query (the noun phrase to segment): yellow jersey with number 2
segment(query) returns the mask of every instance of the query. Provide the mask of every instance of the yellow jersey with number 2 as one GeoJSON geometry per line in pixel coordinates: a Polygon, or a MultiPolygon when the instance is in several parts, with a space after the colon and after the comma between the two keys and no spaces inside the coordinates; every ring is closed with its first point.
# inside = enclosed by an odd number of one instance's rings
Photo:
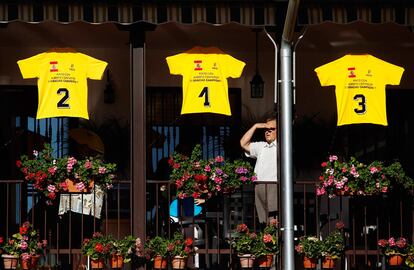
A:
{"type": "Polygon", "coordinates": [[[228,94],[228,86],[227,77],[237,78],[241,76],[245,63],[236,59],[229,55],[214,47],[205,48],[201,47],[195,47],[190,50],[173,56],[166,57],[169,68],[171,74],[183,76],[183,100],[181,114],[196,113],[214,113],[227,115],[231,115],[228,94]]]}
{"type": "Polygon", "coordinates": [[[108,63],[105,62],[67,48],[54,49],[17,62],[24,79],[29,78],[38,78],[38,102],[37,119],[56,117],[79,117],[89,119],[87,107],[88,101],[87,78],[98,80],[102,79],[103,73],[108,63]]]}
{"type": "Polygon", "coordinates": [[[387,126],[385,85],[399,85],[404,69],[404,68],[394,65],[375,57],[367,54],[363,55],[346,55],[336,60],[314,69],[322,86],[326,86],[335,85],[338,117],[337,122],[338,126],[350,124],[369,123],[387,126]]]}

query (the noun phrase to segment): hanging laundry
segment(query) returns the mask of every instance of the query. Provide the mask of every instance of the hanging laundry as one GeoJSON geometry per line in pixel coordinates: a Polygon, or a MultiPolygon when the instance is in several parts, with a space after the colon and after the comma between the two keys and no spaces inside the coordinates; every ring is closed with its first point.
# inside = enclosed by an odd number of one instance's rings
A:
{"type": "Polygon", "coordinates": [[[17,62],[24,79],[33,78],[38,78],[38,102],[37,119],[56,117],[80,117],[89,119],[87,106],[88,102],[87,79],[101,80],[106,67],[107,63],[76,51],[70,48],[56,48],[48,51],[17,62]]]}
{"type": "Polygon", "coordinates": [[[231,115],[228,93],[228,84],[227,77],[237,78],[241,76],[245,63],[236,59],[217,48],[213,47],[203,48],[205,47],[195,47],[185,52],[172,56],[166,58],[171,75],[183,75],[183,100],[181,114],[196,113],[214,113],[227,115],[231,115]]]}
{"type": "Polygon", "coordinates": [[[321,66],[315,69],[322,87],[334,85],[337,105],[337,113],[338,117],[337,122],[337,126],[352,124],[369,123],[387,126],[386,103],[386,96],[385,87],[387,84],[392,85],[399,85],[404,69],[368,54],[360,55],[348,55],[321,66]]]}

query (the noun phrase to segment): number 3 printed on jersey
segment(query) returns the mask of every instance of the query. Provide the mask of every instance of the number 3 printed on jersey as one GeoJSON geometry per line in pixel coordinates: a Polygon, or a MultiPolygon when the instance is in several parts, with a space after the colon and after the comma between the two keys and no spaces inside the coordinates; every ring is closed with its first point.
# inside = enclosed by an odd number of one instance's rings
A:
{"type": "Polygon", "coordinates": [[[200,93],[198,97],[200,98],[204,96],[204,107],[210,107],[209,94],[209,92],[208,87],[204,87],[202,91],[200,93]]]}
{"type": "Polygon", "coordinates": [[[70,107],[70,106],[67,102],[69,99],[69,90],[65,88],[61,88],[57,90],[57,94],[59,95],[63,95],[61,99],[58,101],[57,106],[58,109],[69,109],[70,107]]]}
{"type": "Polygon", "coordinates": [[[354,109],[355,113],[360,114],[365,114],[366,112],[366,99],[364,95],[362,94],[356,94],[353,99],[357,102],[358,107],[354,109]]]}

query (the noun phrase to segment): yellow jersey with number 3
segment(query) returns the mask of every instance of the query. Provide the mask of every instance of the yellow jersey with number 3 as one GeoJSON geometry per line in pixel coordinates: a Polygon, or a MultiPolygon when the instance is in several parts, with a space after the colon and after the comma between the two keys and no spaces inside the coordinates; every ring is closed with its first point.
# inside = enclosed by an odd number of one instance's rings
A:
{"type": "Polygon", "coordinates": [[[56,117],[79,117],[89,119],[87,107],[88,101],[87,78],[98,80],[102,79],[107,63],[84,54],[75,51],[71,49],[55,49],[17,62],[24,79],[29,78],[38,78],[38,102],[37,119],[56,117]]]}
{"type": "Polygon", "coordinates": [[[188,51],[172,56],[166,58],[169,68],[171,74],[183,76],[183,100],[181,114],[196,113],[214,113],[227,115],[231,115],[228,93],[227,77],[237,78],[241,76],[245,63],[236,59],[229,55],[214,47],[207,48],[199,47],[195,47],[188,51]]]}
{"type": "Polygon", "coordinates": [[[337,104],[337,113],[338,117],[337,122],[338,126],[350,124],[369,123],[387,126],[386,103],[386,96],[385,87],[387,84],[392,85],[399,85],[404,69],[404,68],[394,65],[373,56],[368,54],[364,55],[346,55],[336,60],[314,69],[322,86],[329,86],[334,85],[337,104]]]}

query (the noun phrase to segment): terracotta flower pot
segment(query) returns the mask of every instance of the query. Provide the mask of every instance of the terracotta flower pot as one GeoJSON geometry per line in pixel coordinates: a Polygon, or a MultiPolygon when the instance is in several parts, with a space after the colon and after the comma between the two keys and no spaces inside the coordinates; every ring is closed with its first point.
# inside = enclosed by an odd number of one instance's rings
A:
{"type": "Polygon", "coordinates": [[[322,268],[327,269],[331,269],[335,267],[335,260],[329,257],[324,257],[323,261],[322,262],[322,268]]]}
{"type": "Polygon", "coordinates": [[[92,180],[89,185],[89,186],[84,188],[83,190],[79,190],[76,188],[76,184],[73,180],[69,179],[65,179],[65,183],[67,184],[68,190],[67,192],[70,193],[90,193],[94,186],[94,181],[92,180]]]}
{"type": "Polygon", "coordinates": [[[39,258],[40,260],[40,255],[32,255],[29,260],[25,260],[21,259],[21,268],[26,270],[29,269],[36,269],[38,264],[39,258]]]}
{"type": "Polygon", "coordinates": [[[348,196],[349,194],[350,193],[344,190],[335,190],[335,194],[338,196],[348,196]]]}
{"type": "Polygon", "coordinates": [[[161,255],[156,255],[154,258],[154,269],[166,269],[167,267],[167,258],[163,257],[159,256],[161,255]]]}
{"type": "Polygon", "coordinates": [[[4,269],[16,269],[17,267],[19,256],[16,256],[7,254],[3,254],[2,256],[3,260],[4,269]]]}
{"type": "Polygon", "coordinates": [[[273,260],[273,254],[267,254],[269,255],[264,255],[260,256],[256,259],[258,267],[264,267],[268,268],[272,266],[273,260]]]}
{"type": "Polygon", "coordinates": [[[90,264],[91,264],[91,268],[94,269],[103,269],[105,265],[105,260],[103,259],[91,259],[90,264]]]}
{"type": "Polygon", "coordinates": [[[403,257],[399,255],[393,255],[391,256],[390,256],[388,261],[390,266],[396,266],[401,265],[403,261],[403,257]]]}
{"type": "Polygon", "coordinates": [[[254,263],[255,257],[253,255],[249,254],[244,254],[242,255],[238,255],[240,262],[241,268],[252,268],[254,263]]]}
{"type": "Polygon", "coordinates": [[[311,268],[316,268],[317,263],[317,259],[315,258],[309,258],[305,256],[303,260],[303,267],[308,269],[311,268]]]}
{"type": "Polygon", "coordinates": [[[185,269],[186,267],[187,261],[187,257],[175,256],[174,256],[172,260],[172,268],[175,269],[185,269]]]}
{"type": "Polygon", "coordinates": [[[124,260],[123,256],[115,254],[113,254],[110,261],[111,268],[122,268],[123,266],[123,260],[124,260]]]}

